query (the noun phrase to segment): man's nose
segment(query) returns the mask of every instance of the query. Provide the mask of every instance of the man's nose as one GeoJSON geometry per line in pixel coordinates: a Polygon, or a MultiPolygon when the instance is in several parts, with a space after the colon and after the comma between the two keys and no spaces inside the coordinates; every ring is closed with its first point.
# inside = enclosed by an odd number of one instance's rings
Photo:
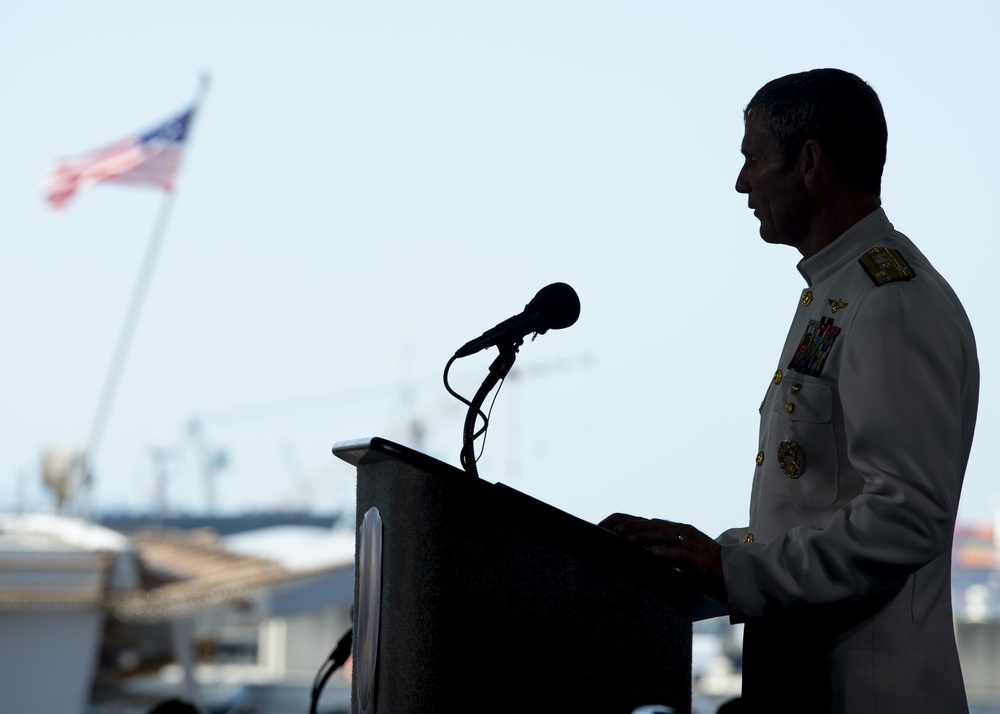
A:
{"type": "Polygon", "coordinates": [[[738,193],[745,194],[750,194],[750,185],[746,175],[746,166],[744,165],[741,169],[737,177],[735,185],[735,189],[738,193]]]}

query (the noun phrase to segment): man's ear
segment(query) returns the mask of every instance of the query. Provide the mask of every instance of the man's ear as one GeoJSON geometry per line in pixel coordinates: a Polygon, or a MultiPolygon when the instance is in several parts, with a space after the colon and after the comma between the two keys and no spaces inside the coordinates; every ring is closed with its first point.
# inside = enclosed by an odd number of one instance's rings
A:
{"type": "Polygon", "coordinates": [[[824,173],[832,168],[829,162],[829,158],[819,143],[809,138],[804,143],[799,155],[797,167],[804,184],[809,185],[819,180],[824,173]]]}

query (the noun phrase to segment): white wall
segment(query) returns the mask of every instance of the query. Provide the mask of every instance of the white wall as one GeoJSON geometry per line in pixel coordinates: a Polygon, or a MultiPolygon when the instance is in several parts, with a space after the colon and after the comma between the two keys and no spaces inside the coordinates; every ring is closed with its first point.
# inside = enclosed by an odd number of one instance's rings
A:
{"type": "Polygon", "coordinates": [[[91,611],[49,612],[0,612],[0,711],[4,714],[82,714],[89,698],[104,614],[95,609],[91,611]]]}

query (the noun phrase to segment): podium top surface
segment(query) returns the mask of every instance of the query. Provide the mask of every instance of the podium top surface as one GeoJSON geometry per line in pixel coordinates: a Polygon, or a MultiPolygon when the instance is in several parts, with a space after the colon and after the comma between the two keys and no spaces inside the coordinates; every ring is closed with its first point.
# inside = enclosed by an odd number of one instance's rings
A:
{"type": "Polygon", "coordinates": [[[339,442],[332,449],[335,456],[359,468],[388,461],[402,462],[427,475],[453,482],[456,488],[467,495],[468,502],[494,519],[516,529],[531,533],[561,549],[620,572],[632,580],[640,580],[649,588],[672,601],[685,600],[698,611],[708,604],[695,594],[685,574],[659,560],[645,549],[627,541],[611,532],[501,483],[494,483],[473,477],[462,470],[422,453],[380,437],[372,437],[339,442]]]}
{"type": "Polygon", "coordinates": [[[339,458],[355,466],[393,460],[405,462],[428,473],[445,475],[452,473],[459,477],[469,477],[464,471],[425,454],[380,437],[371,437],[339,442],[333,446],[332,453],[339,458]]]}

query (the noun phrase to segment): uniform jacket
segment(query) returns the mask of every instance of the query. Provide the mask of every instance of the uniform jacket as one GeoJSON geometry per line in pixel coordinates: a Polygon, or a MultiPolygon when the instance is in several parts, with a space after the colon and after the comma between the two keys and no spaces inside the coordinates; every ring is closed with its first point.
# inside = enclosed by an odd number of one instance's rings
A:
{"type": "Polygon", "coordinates": [[[744,711],[870,714],[968,711],[955,642],[951,604],[951,547],[960,492],[972,441],[978,401],[979,371],[973,332],[957,296],[908,238],[896,231],[880,208],[798,267],[807,282],[763,404],[748,528],[734,529],[719,537],[731,620],[744,623],[744,711]]]}

